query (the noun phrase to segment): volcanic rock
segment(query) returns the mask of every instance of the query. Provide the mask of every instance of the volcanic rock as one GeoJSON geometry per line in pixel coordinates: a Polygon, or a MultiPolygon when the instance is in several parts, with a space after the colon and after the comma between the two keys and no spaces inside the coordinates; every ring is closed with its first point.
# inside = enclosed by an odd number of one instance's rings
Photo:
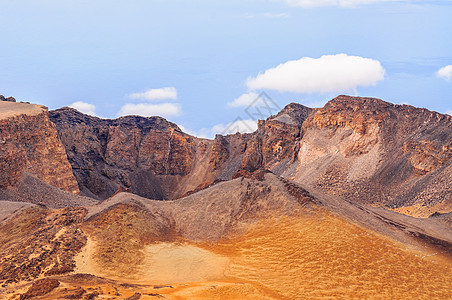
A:
{"type": "Polygon", "coordinates": [[[46,278],[35,281],[25,294],[21,295],[19,299],[23,300],[36,297],[45,295],[49,293],[54,289],[60,285],[60,283],[58,280],[49,278],[46,278]]]}
{"type": "Polygon", "coordinates": [[[102,119],[82,114],[74,109],[68,108],[64,108],[50,112],[51,119],[56,125],[61,139],[65,147],[68,158],[83,194],[100,199],[106,199],[115,193],[121,185],[131,189],[134,193],[153,199],[163,199],[168,198],[174,185],[173,181],[189,173],[193,165],[195,142],[193,137],[183,133],[176,125],[158,117],[147,118],[136,116],[123,117],[115,120],[102,119]]]}
{"type": "Polygon", "coordinates": [[[112,120],[102,119],[82,114],[74,109],[64,108],[50,112],[50,119],[55,123],[61,139],[65,146],[68,158],[83,194],[100,199],[107,199],[121,186],[128,188],[134,193],[152,199],[173,199],[209,185],[216,180],[229,180],[240,169],[252,172],[270,164],[277,164],[281,160],[287,160],[293,157],[292,151],[296,144],[295,140],[299,137],[301,125],[311,110],[299,104],[290,104],[279,114],[261,123],[258,132],[251,134],[239,134],[224,136],[219,135],[213,140],[200,139],[183,133],[178,126],[159,117],[149,117],[130,116],[112,120]]]}
{"type": "Polygon", "coordinates": [[[54,124],[49,121],[47,108],[42,106],[23,103],[6,102],[2,101],[0,107],[0,190],[15,185],[21,177],[23,172],[26,171],[40,179],[52,185],[72,193],[79,193],[78,185],[72,173],[71,165],[68,162],[65,150],[59,138],[54,124]]]}
{"type": "Polygon", "coordinates": [[[296,171],[288,170],[283,176],[292,177],[295,181],[317,187],[329,193],[359,202],[392,208],[422,206],[431,207],[424,211],[402,210],[406,213],[427,217],[437,209],[448,211],[452,208],[452,192],[449,185],[452,175],[452,117],[434,112],[406,105],[395,105],[373,98],[340,96],[327,103],[325,107],[317,110],[309,116],[302,126],[303,136],[297,147],[298,162],[296,171]]]}
{"type": "Polygon", "coordinates": [[[16,102],[16,99],[13,97],[8,97],[6,98],[2,95],[0,95],[0,101],[15,102],[16,102]]]}

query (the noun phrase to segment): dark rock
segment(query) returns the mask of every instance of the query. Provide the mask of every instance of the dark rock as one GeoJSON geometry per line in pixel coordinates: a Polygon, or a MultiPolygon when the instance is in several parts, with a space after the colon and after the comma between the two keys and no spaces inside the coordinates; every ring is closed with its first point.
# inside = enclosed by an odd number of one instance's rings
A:
{"type": "Polygon", "coordinates": [[[49,278],[43,278],[45,279],[41,279],[34,282],[25,294],[20,295],[20,300],[23,300],[31,298],[45,295],[49,293],[60,285],[60,283],[58,280],[49,278]]]}
{"type": "Polygon", "coordinates": [[[16,102],[16,99],[13,97],[8,97],[6,98],[2,95],[0,95],[0,101],[15,102],[16,102]]]}
{"type": "Polygon", "coordinates": [[[135,293],[135,294],[125,299],[126,300],[139,300],[141,298],[141,294],[139,293],[135,293]]]}

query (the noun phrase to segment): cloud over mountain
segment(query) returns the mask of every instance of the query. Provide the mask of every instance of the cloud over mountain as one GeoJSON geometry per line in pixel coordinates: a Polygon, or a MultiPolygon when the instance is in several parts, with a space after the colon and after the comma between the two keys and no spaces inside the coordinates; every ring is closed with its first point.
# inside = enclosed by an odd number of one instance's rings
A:
{"type": "Polygon", "coordinates": [[[235,99],[231,102],[228,103],[228,106],[233,107],[246,107],[250,105],[254,102],[259,98],[259,95],[257,93],[253,92],[249,92],[249,93],[242,94],[242,95],[235,99]]]}
{"type": "Polygon", "coordinates": [[[346,54],[337,54],[335,55],[326,55],[316,58],[304,57],[298,60],[287,61],[273,68],[268,69],[254,77],[248,78],[246,82],[248,88],[252,90],[263,89],[276,90],[282,92],[311,93],[336,93],[352,91],[359,87],[374,86],[380,81],[384,79],[385,71],[380,62],[376,60],[357,56],[350,56],[346,54]]]}
{"type": "Polygon", "coordinates": [[[154,89],[150,89],[144,92],[130,94],[128,97],[131,99],[136,99],[153,101],[156,100],[173,99],[173,100],[177,99],[177,91],[175,87],[164,87],[162,88],[154,89]]]}
{"type": "Polygon", "coordinates": [[[162,87],[164,88],[150,89],[143,92],[135,93],[128,95],[129,99],[141,100],[140,103],[127,103],[122,106],[116,116],[137,115],[146,117],[155,116],[161,116],[165,118],[179,116],[182,111],[180,104],[176,103],[165,102],[161,100],[176,100],[178,97],[176,87],[162,87]],[[152,104],[148,102],[142,102],[147,101],[158,102],[152,104]]]}
{"type": "Polygon", "coordinates": [[[96,111],[96,106],[93,104],[88,103],[80,101],[78,101],[69,105],[69,107],[73,108],[81,112],[89,115],[96,116],[96,114],[95,109],[96,111]]]}
{"type": "Polygon", "coordinates": [[[147,117],[152,116],[161,116],[166,118],[180,115],[182,110],[179,104],[169,103],[154,104],[142,103],[136,104],[128,103],[121,107],[120,111],[118,112],[118,116],[134,115],[138,115],[147,117]]]}

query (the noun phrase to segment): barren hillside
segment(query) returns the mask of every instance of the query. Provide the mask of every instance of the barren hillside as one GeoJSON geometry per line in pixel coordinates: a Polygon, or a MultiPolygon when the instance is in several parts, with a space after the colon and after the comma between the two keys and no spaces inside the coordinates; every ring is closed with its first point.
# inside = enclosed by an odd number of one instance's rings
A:
{"type": "Polygon", "coordinates": [[[172,201],[158,201],[146,199],[129,193],[120,193],[98,204],[82,209],[47,210],[42,208],[23,208],[16,217],[2,222],[0,232],[14,233],[1,236],[2,296],[11,300],[16,295],[32,290],[32,286],[46,283],[34,280],[43,276],[58,281],[59,285],[40,299],[50,299],[69,296],[76,293],[82,298],[94,293],[122,300],[139,292],[144,300],[159,295],[168,299],[193,298],[233,299],[239,297],[246,299],[284,299],[322,297],[367,297],[374,295],[384,298],[404,298],[421,294],[429,298],[449,298],[452,294],[452,290],[447,283],[452,273],[452,238],[450,228],[440,220],[411,218],[395,213],[340,201],[317,193],[312,194],[295,184],[268,172],[261,181],[242,177],[215,185],[186,197],[172,201]]]}

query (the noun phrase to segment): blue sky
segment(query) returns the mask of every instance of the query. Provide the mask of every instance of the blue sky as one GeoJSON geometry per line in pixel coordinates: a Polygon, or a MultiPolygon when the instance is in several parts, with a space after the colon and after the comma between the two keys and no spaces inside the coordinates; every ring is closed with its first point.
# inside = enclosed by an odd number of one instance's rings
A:
{"type": "Polygon", "coordinates": [[[252,128],[254,122],[245,112],[246,105],[263,91],[280,107],[294,101],[310,106],[319,106],[339,94],[347,94],[377,97],[393,103],[405,103],[445,113],[452,110],[452,66],[452,29],[452,1],[315,0],[231,0],[227,1],[119,0],[112,1],[100,0],[0,0],[0,94],[45,105],[52,109],[70,105],[102,117],[113,118],[127,113],[160,114],[181,125],[189,132],[206,137],[221,132],[234,120],[243,120],[252,128]]]}

